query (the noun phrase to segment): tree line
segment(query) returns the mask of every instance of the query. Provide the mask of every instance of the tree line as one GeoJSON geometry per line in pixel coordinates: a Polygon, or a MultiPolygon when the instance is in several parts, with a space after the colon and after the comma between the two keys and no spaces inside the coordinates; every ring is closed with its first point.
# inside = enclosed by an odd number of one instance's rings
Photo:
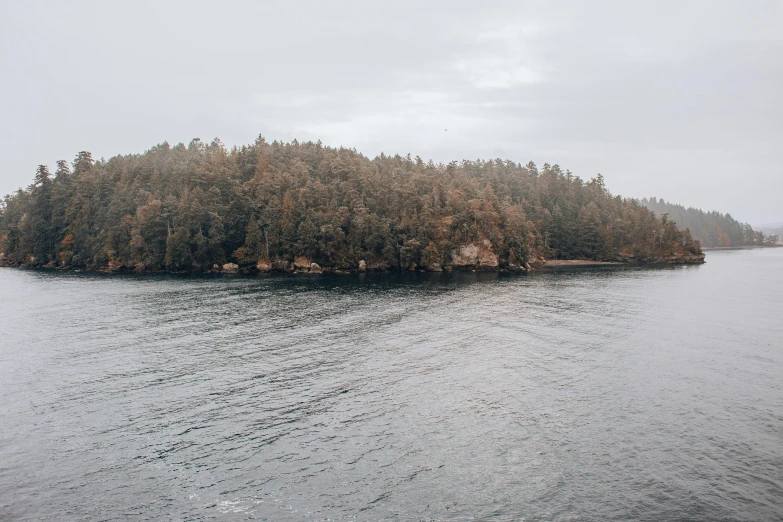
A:
{"type": "Polygon", "coordinates": [[[770,243],[763,233],[755,230],[748,224],[737,221],[729,213],[723,214],[716,211],[706,212],[696,208],[673,204],[662,199],[651,197],[642,199],[641,204],[659,215],[667,215],[669,219],[676,221],[681,228],[687,228],[695,239],[699,240],[703,247],[727,247],[760,246],[770,243]]]}
{"type": "Polygon", "coordinates": [[[644,260],[665,257],[701,254],[699,242],[665,216],[659,217],[636,201],[610,194],[600,174],[587,182],[556,165],[521,164],[499,159],[434,164],[417,157],[383,155],[370,159],[352,149],[325,147],[319,142],[268,142],[261,136],[253,144],[228,149],[217,139],[208,144],[196,139],[185,145],[158,144],[142,154],[123,155],[95,161],[89,152],[79,152],[71,164],[59,160],[53,174],[44,164],[38,167],[32,185],[5,197],[0,208],[0,248],[5,264],[33,266],[99,268],[109,266],[168,271],[209,270],[230,261],[249,268],[261,261],[283,269],[300,255],[328,269],[352,270],[364,259],[371,269],[435,269],[448,266],[456,249],[469,244],[489,245],[502,269],[546,259],[644,260]]]}

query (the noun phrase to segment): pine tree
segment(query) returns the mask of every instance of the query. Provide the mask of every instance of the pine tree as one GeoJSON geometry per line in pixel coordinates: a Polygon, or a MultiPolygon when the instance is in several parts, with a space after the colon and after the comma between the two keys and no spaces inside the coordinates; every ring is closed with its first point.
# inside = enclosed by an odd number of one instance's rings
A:
{"type": "Polygon", "coordinates": [[[248,264],[255,265],[263,256],[265,248],[261,230],[255,220],[253,218],[247,223],[245,240],[243,246],[235,252],[234,256],[238,259],[241,264],[248,265],[248,264]]]}
{"type": "Polygon", "coordinates": [[[55,258],[55,240],[51,223],[52,214],[51,209],[52,182],[48,167],[40,164],[37,169],[32,188],[33,204],[33,211],[30,221],[31,243],[30,247],[35,259],[35,264],[45,264],[55,258]]]}

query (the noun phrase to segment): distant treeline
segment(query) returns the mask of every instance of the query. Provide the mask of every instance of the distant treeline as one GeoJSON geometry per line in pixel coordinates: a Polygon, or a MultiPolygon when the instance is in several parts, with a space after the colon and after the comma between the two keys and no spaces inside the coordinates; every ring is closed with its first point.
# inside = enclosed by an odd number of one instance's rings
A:
{"type": "Polygon", "coordinates": [[[660,215],[668,215],[669,219],[677,223],[680,228],[689,230],[694,238],[700,241],[703,247],[727,247],[760,246],[765,244],[765,237],[762,232],[754,230],[749,224],[739,222],[730,215],[715,211],[707,212],[695,208],[674,204],[653,197],[649,199],[642,199],[641,204],[660,215]]]}
{"type": "Polygon", "coordinates": [[[756,227],[766,234],[768,239],[771,236],[775,236],[780,239],[783,238],[783,223],[779,223],[775,224],[771,224],[763,225],[756,227]]]}
{"type": "Polygon", "coordinates": [[[6,197],[0,209],[0,248],[5,264],[97,268],[109,266],[154,270],[209,270],[228,261],[252,268],[260,261],[281,269],[301,255],[327,269],[356,269],[364,259],[369,269],[435,269],[452,267],[460,255],[480,247],[499,268],[523,267],[542,258],[615,260],[620,259],[653,260],[667,257],[700,255],[700,244],[664,217],[659,218],[636,201],[609,194],[600,175],[586,182],[555,165],[520,164],[503,160],[454,162],[444,165],[409,157],[383,155],[370,159],[350,149],[325,147],[319,142],[268,143],[261,137],[252,145],[226,149],[218,139],[207,145],[196,138],[189,145],[161,143],[144,153],[94,161],[89,152],[79,152],[72,164],[60,160],[53,175],[46,166],[38,166],[33,185],[6,197]]]}

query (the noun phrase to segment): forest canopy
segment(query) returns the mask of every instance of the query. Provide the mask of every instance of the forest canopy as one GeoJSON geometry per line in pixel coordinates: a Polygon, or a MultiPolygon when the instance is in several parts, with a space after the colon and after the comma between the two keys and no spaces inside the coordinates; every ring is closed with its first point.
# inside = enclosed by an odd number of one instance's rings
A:
{"type": "Polygon", "coordinates": [[[675,221],[680,228],[689,230],[694,238],[699,240],[704,247],[727,247],[760,246],[767,243],[762,232],[754,230],[749,224],[738,222],[729,214],[723,214],[716,211],[706,212],[702,210],[671,203],[664,200],[653,197],[649,199],[642,199],[641,204],[659,215],[667,215],[669,219],[675,221]]]}
{"type": "Polygon", "coordinates": [[[129,267],[138,270],[212,270],[230,262],[243,267],[290,269],[298,258],[316,263],[328,270],[383,269],[412,269],[435,270],[455,268],[523,269],[544,259],[632,260],[642,262],[681,259],[701,260],[700,244],[670,219],[657,216],[635,200],[610,194],[600,174],[587,182],[556,165],[521,164],[506,160],[468,161],[435,164],[416,157],[382,154],[372,160],[351,149],[325,147],[319,142],[269,143],[261,136],[253,144],[228,149],[217,139],[208,144],[194,138],[188,145],[161,143],[142,153],[95,161],[89,152],[79,152],[71,164],[59,160],[53,174],[44,164],[38,167],[32,185],[6,197],[0,207],[0,251],[5,264],[73,268],[129,267]]]}

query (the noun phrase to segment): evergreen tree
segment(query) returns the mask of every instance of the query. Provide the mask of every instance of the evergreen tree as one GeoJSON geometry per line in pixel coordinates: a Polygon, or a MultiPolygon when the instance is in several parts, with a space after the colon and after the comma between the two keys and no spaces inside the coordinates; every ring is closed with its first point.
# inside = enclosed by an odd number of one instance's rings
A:
{"type": "Polygon", "coordinates": [[[30,243],[29,248],[36,260],[35,264],[44,264],[54,259],[55,251],[55,241],[53,228],[51,223],[52,219],[51,207],[52,191],[52,182],[48,167],[40,164],[37,169],[31,191],[33,199],[33,204],[28,227],[30,243]]]}
{"type": "Polygon", "coordinates": [[[246,234],[244,244],[235,252],[234,257],[242,264],[255,264],[263,257],[264,251],[264,242],[260,228],[253,218],[248,223],[246,229],[246,234]]]}

